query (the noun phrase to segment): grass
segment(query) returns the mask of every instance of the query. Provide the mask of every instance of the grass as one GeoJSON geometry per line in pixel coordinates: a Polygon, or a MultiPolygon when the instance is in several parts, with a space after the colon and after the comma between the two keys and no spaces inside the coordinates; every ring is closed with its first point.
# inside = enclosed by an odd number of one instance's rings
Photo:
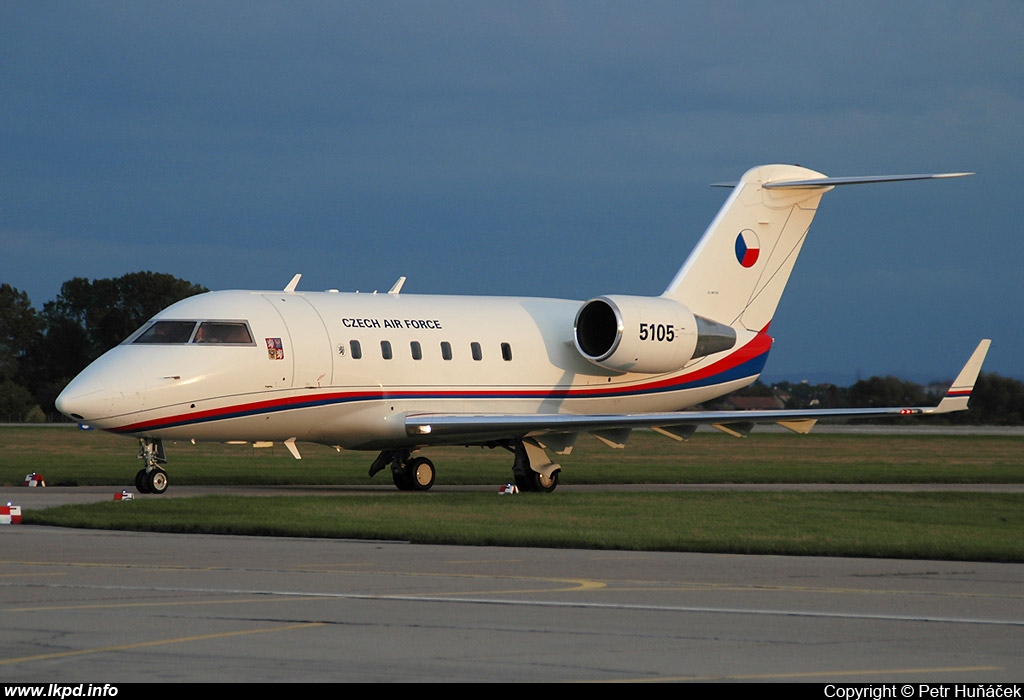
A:
{"type": "Polygon", "coordinates": [[[216,496],[58,507],[25,515],[25,522],[60,526],[171,532],[399,540],[417,543],[711,552],[746,554],[891,557],[989,561],[1024,561],[1024,494],[910,493],[677,492],[639,493],[603,493],[503,496],[475,493],[262,497],[216,496]]]}
{"type": "MultiPolygon", "coordinates": [[[[624,450],[613,450],[583,435],[571,455],[557,458],[563,467],[562,484],[715,483],[879,483],[1024,483],[1024,436],[953,435],[891,435],[755,433],[741,440],[716,432],[700,432],[684,444],[650,432],[637,431],[624,450]]],[[[375,453],[337,452],[327,447],[300,443],[303,460],[295,461],[280,443],[268,449],[241,445],[165,443],[172,485],[364,485],[390,483],[386,471],[371,480],[366,473],[375,453]]],[[[136,444],[131,439],[95,431],[79,431],[71,427],[0,427],[0,485],[18,485],[31,472],[43,473],[48,485],[131,485],[141,462],[135,458],[136,444]]],[[[438,448],[425,451],[437,467],[437,484],[494,484],[505,483],[511,477],[511,454],[502,449],[464,448],[438,448]]]]}
{"type": "MultiPolygon", "coordinates": [[[[25,523],[76,527],[260,535],[403,540],[428,543],[806,555],[887,557],[1024,562],[1024,494],[948,492],[789,492],[712,490],[707,492],[568,492],[496,496],[497,487],[509,479],[511,455],[504,451],[458,448],[426,451],[438,468],[438,484],[490,484],[494,493],[352,494],[276,497],[208,496],[57,507],[23,514],[25,523]]],[[[563,484],[632,483],[823,483],[944,483],[949,484],[1024,483],[1024,438],[1012,436],[942,435],[754,434],[743,441],[715,433],[700,433],[684,445],[650,433],[636,433],[626,450],[611,450],[583,438],[573,454],[563,459],[563,484]]],[[[301,445],[303,460],[295,462],[282,446],[258,450],[247,446],[168,444],[169,471],[174,484],[389,484],[387,473],[367,478],[370,454],[342,453],[313,445],[301,445]]],[[[42,472],[48,484],[129,486],[138,465],[132,440],[66,428],[0,428],[0,485],[20,484],[27,472],[42,472]]]]}

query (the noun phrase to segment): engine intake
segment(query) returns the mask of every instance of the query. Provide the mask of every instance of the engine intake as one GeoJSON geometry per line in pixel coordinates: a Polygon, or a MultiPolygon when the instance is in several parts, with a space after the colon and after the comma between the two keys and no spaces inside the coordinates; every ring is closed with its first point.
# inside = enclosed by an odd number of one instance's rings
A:
{"type": "Polygon", "coordinates": [[[576,348],[583,356],[598,366],[622,372],[663,373],[680,369],[690,360],[733,348],[736,342],[736,331],[730,327],[693,314],[684,306],[667,298],[614,295],[591,299],[580,308],[575,319],[574,335],[576,348]]]}

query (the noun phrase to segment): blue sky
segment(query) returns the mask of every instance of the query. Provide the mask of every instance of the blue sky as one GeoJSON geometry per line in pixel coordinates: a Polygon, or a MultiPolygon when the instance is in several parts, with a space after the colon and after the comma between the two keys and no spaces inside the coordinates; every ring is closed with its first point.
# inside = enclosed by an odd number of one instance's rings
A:
{"type": "Polygon", "coordinates": [[[1018,2],[433,2],[43,2],[0,3],[0,280],[23,289],[40,309],[71,277],[104,278],[144,269],[169,273],[212,288],[282,288],[296,271],[304,274],[300,289],[385,290],[401,275],[409,277],[403,292],[497,294],[584,298],[607,293],[660,294],[728,195],[709,183],[736,179],[752,165],[796,162],[833,176],[976,170],[968,179],[844,188],[826,195],[771,330],[776,340],[765,378],[853,380],[877,373],[924,380],[950,378],[980,337],[994,338],[986,370],[1024,379],[1021,193],[1024,171],[1024,3],[1018,2]]]}

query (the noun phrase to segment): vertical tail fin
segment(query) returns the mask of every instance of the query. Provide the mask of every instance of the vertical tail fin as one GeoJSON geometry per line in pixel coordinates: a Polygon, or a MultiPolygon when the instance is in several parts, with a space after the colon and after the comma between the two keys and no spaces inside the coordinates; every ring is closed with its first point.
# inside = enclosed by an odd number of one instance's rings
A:
{"type": "Polygon", "coordinates": [[[721,323],[754,331],[763,330],[772,319],[822,195],[829,187],[790,189],[770,189],[765,184],[823,178],[822,174],[798,166],[770,165],[754,168],[744,174],[690,256],[662,295],[685,304],[693,313],[721,323]]]}
{"type": "Polygon", "coordinates": [[[836,186],[854,184],[955,177],[972,174],[961,173],[830,178],[809,169],[788,165],[766,165],[750,169],[734,187],[733,192],[662,296],[682,303],[697,315],[738,328],[761,332],[771,321],[823,194],[836,186]]]}

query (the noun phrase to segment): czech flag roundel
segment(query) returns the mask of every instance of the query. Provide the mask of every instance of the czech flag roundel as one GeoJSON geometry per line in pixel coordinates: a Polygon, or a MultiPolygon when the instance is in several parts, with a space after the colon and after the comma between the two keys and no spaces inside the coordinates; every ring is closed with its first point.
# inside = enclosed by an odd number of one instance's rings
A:
{"type": "Polygon", "coordinates": [[[743,268],[750,268],[756,263],[760,252],[760,247],[758,239],[755,233],[751,230],[747,229],[740,232],[737,237],[735,243],[735,250],[736,258],[743,268]]]}

